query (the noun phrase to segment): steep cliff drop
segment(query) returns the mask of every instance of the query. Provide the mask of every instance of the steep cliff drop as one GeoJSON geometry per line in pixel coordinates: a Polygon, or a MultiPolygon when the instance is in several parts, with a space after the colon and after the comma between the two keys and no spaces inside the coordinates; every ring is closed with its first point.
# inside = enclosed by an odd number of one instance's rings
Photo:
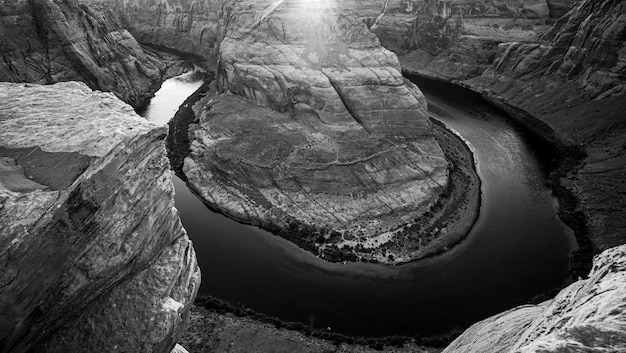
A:
{"type": "Polygon", "coordinates": [[[52,352],[85,351],[168,352],[177,340],[199,286],[200,275],[192,245],[183,229],[174,206],[173,191],[164,142],[167,130],[138,117],[131,108],[109,93],[92,92],[84,83],[68,82],[49,85],[0,83],[0,229],[0,352],[52,352]]]}
{"type": "MultiPolygon", "coordinates": [[[[437,241],[445,235],[445,230],[435,225],[443,216],[450,187],[464,188],[449,184],[448,162],[435,138],[427,116],[425,99],[417,87],[403,78],[396,56],[384,49],[361,21],[336,1],[291,1],[236,2],[231,10],[230,24],[220,48],[218,83],[221,94],[207,97],[195,105],[198,124],[191,127],[191,156],[185,160],[184,171],[192,187],[212,206],[240,221],[260,225],[295,242],[304,248],[333,261],[361,259],[394,263],[410,261],[424,256],[435,247],[444,248],[437,241]]],[[[470,221],[461,232],[467,233],[470,221]]]]}

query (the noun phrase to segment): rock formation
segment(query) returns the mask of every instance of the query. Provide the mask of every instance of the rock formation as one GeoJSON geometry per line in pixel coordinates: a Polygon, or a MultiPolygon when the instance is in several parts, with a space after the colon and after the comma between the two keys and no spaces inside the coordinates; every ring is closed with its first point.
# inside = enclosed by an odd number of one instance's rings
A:
{"type": "Polygon", "coordinates": [[[93,89],[113,92],[121,99],[137,108],[143,107],[160,84],[168,69],[163,56],[143,49],[124,27],[118,15],[104,6],[90,6],[80,3],[76,0],[23,0],[15,1],[1,0],[0,5],[0,81],[17,82],[30,82],[46,84],[64,81],[76,80],[85,82],[93,89]]]}
{"type": "Polygon", "coordinates": [[[605,251],[594,259],[593,268],[587,280],[580,280],[565,288],[553,299],[538,305],[519,307],[487,319],[473,325],[443,351],[443,353],[478,353],[505,352],[509,353],[552,352],[617,352],[626,351],[626,246],[622,245],[605,251]]]}
{"type": "Polygon", "coordinates": [[[173,348],[198,288],[200,279],[194,251],[174,208],[173,191],[164,143],[167,130],[146,121],[135,114],[132,108],[108,93],[92,92],[84,83],[69,82],[46,86],[27,84],[0,83],[0,286],[0,352],[130,351],[143,352],[166,352],[173,348]]]}
{"type": "MultiPolygon", "coordinates": [[[[332,253],[340,248],[368,252],[392,241],[402,226],[409,224],[433,207],[448,184],[447,163],[427,120],[425,100],[418,88],[403,78],[396,56],[384,49],[361,21],[333,2],[265,1],[240,1],[233,6],[230,25],[221,46],[218,84],[223,94],[202,100],[194,106],[199,124],[192,129],[191,155],[185,162],[184,171],[190,183],[208,203],[240,221],[261,225],[287,237],[314,252],[324,248],[332,253]]],[[[407,257],[414,249],[389,253],[382,249],[370,258],[407,257]]]]}
{"type": "Polygon", "coordinates": [[[544,76],[556,76],[562,79],[580,78],[582,87],[591,98],[615,96],[626,91],[626,55],[624,51],[626,24],[626,3],[612,1],[584,1],[577,8],[561,18],[557,22],[542,38],[549,43],[504,43],[500,45],[499,52],[492,71],[486,74],[502,74],[516,79],[533,78],[544,76]]]}
{"type": "Polygon", "coordinates": [[[135,38],[141,43],[159,46],[185,53],[196,55],[205,61],[205,66],[214,68],[217,63],[217,52],[229,19],[230,0],[169,0],[163,1],[141,0],[118,0],[107,2],[100,0],[87,0],[91,2],[101,2],[111,7],[124,18],[127,27],[135,38]]]}

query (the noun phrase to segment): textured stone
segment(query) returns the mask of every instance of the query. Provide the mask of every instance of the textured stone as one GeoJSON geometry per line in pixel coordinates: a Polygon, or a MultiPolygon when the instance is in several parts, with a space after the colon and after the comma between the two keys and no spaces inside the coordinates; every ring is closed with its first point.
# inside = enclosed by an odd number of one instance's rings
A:
{"type": "Polygon", "coordinates": [[[475,324],[467,330],[443,351],[443,353],[472,353],[509,352],[514,353],[547,352],[619,352],[626,351],[626,245],[607,250],[595,258],[593,268],[588,279],[575,282],[561,291],[554,299],[536,306],[525,306],[510,310],[475,324]]]}
{"type": "Polygon", "coordinates": [[[168,68],[161,55],[144,50],[123,26],[119,16],[105,7],[83,5],[76,0],[45,0],[17,1],[1,0],[0,5],[0,57],[0,80],[14,82],[51,83],[74,80],[83,81],[94,89],[113,92],[121,99],[137,108],[145,104],[160,83],[168,68]]]}
{"type": "Polygon", "coordinates": [[[124,18],[129,30],[140,43],[161,46],[181,52],[193,54],[203,58],[207,66],[214,67],[217,62],[217,52],[224,35],[225,28],[228,23],[230,4],[234,1],[224,0],[167,0],[163,1],[145,0],[118,0],[112,1],[86,0],[90,2],[101,2],[112,8],[124,18]]]}
{"type": "Polygon", "coordinates": [[[418,88],[403,78],[396,56],[383,48],[362,22],[337,2],[305,2],[289,0],[273,8],[270,1],[239,1],[233,7],[230,27],[220,47],[219,87],[222,96],[205,98],[194,107],[199,124],[191,128],[192,154],[185,162],[184,171],[191,185],[213,206],[239,220],[264,226],[283,235],[306,238],[307,244],[328,242],[350,248],[365,246],[375,248],[390,241],[401,227],[423,214],[438,200],[448,181],[447,161],[434,137],[427,117],[424,97],[418,88]]]}
{"type": "Polygon", "coordinates": [[[193,249],[180,222],[173,201],[173,190],[163,141],[167,131],[137,116],[131,108],[109,93],[92,92],[84,83],[69,82],[47,85],[0,83],[0,155],[9,173],[0,172],[0,343],[3,351],[109,351],[168,352],[173,346],[199,285],[199,274],[193,249]]]}
{"type": "Polygon", "coordinates": [[[584,89],[593,97],[621,92],[624,88],[626,61],[625,39],[623,34],[626,29],[626,3],[611,1],[584,1],[559,20],[542,38],[550,42],[546,44],[507,43],[501,44],[498,56],[494,63],[493,74],[505,74],[514,78],[531,78],[544,75],[559,75],[566,79],[581,77],[584,89]]]}

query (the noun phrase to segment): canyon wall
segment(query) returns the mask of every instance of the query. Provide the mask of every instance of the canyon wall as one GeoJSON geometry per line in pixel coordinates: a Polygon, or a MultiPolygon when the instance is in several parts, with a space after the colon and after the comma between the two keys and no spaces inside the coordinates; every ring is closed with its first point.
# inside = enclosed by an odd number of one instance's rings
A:
{"type": "MultiPolygon", "coordinates": [[[[197,56],[201,58],[207,68],[214,68],[217,63],[217,52],[229,19],[229,14],[233,1],[219,0],[164,0],[160,1],[148,0],[117,0],[103,3],[113,9],[123,17],[127,27],[132,34],[140,43],[162,47],[197,56]]],[[[103,2],[100,0],[87,0],[91,2],[103,2]]]]}
{"type": "Polygon", "coordinates": [[[73,0],[23,0],[15,1],[1,0],[0,8],[0,80],[11,82],[30,82],[46,84],[75,80],[85,82],[93,89],[113,92],[121,99],[139,109],[145,105],[168,71],[167,60],[163,55],[144,50],[124,27],[118,15],[105,6],[89,5],[73,0]]]}
{"type": "Polygon", "coordinates": [[[523,110],[538,118],[544,126],[530,122],[538,132],[577,149],[582,158],[579,164],[560,176],[561,184],[572,192],[578,202],[574,204],[580,213],[565,215],[573,225],[589,236],[597,252],[624,243],[626,231],[626,221],[623,216],[623,211],[626,207],[626,187],[622,179],[626,172],[626,158],[624,154],[626,130],[626,47],[626,4],[622,1],[593,1],[585,0],[561,19],[545,34],[543,42],[527,43],[516,42],[501,44],[493,66],[479,77],[463,82],[468,86],[512,107],[523,110]]]}
{"type": "Polygon", "coordinates": [[[0,352],[130,351],[139,352],[168,352],[175,344],[199,286],[200,276],[192,246],[180,222],[173,200],[173,190],[164,143],[167,129],[148,122],[134,113],[133,109],[109,93],[92,92],[84,83],[68,82],[45,86],[30,84],[0,83],[0,247],[0,352]]]}

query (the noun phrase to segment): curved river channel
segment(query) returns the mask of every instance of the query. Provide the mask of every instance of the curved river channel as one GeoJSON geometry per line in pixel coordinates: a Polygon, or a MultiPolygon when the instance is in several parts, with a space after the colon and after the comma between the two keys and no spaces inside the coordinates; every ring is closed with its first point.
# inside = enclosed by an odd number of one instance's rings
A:
{"type": "MultiPolygon", "coordinates": [[[[466,239],[449,251],[439,256],[396,267],[364,263],[328,263],[281,238],[254,227],[240,224],[208,209],[178,178],[174,177],[176,200],[183,224],[194,243],[202,273],[201,292],[288,321],[297,321],[347,334],[363,336],[404,335],[434,335],[465,326],[496,313],[527,302],[536,296],[569,283],[569,255],[576,245],[571,231],[556,217],[557,202],[545,182],[546,165],[553,159],[549,149],[509,123],[503,114],[472,93],[439,83],[417,82],[428,98],[431,114],[462,136],[474,153],[482,186],[482,204],[479,219],[466,239]]],[[[153,99],[145,115],[150,120],[166,123],[186,97],[201,85],[193,81],[190,73],[166,81],[153,99]]]]}

